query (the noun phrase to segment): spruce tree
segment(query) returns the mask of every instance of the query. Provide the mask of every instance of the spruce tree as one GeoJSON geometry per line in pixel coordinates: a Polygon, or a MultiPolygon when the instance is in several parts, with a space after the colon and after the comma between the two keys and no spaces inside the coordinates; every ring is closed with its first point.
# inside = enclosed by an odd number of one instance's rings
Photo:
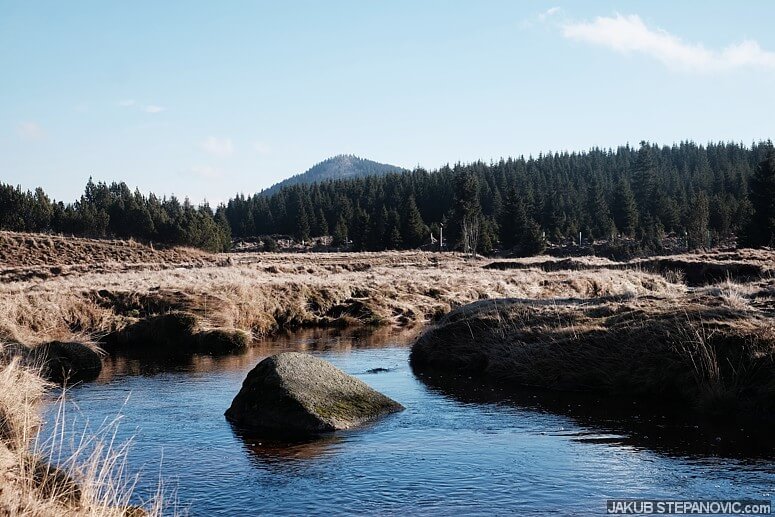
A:
{"type": "Polygon", "coordinates": [[[693,196],[689,211],[687,217],[686,229],[688,246],[691,250],[703,248],[707,247],[707,238],[709,215],[709,202],[706,193],[702,191],[693,196]]]}
{"type": "Polygon", "coordinates": [[[444,238],[450,245],[464,242],[462,229],[467,227],[470,237],[478,236],[477,250],[481,252],[493,245],[495,227],[505,250],[532,241],[542,244],[542,228],[558,243],[577,238],[579,229],[606,238],[606,200],[616,226],[626,235],[637,234],[646,250],[659,251],[664,233],[691,230],[693,246],[703,245],[708,239],[707,229],[703,232],[701,204],[691,194],[704,192],[709,200],[709,225],[713,236],[737,235],[741,245],[760,246],[774,243],[773,172],[772,143],[759,143],[747,148],[738,144],[722,143],[701,146],[689,141],[660,150],[643,142],[638,150],[627,146],[612,150],[593,149],[583,153],[558,153],[525,159],[521,157],[488,164],[480,162],[443,167],[432,173],[419,169],[409,173],[329,181],[312,185],[300,184],[246,197],[240,194],[229,200],[224,212],[170,198],[147,197],[119,182],[108,184],[90,180],[81,198],[70,204],[49,199],[41,189],[26,192],[16,186],[0,184],[0,228],[21,231],[48,231],[105,238],[128,237],[173,245],[199,246],[214,249],[226,246],[224,214],[232,235],[237,238],[273,234],[288,234],[304,239],[334,231],[339,224],[339,243],[349,234],[361,249],[413,246],[416,241],[418,221],[433,223],[445,221],[444,238]],[[409,202],[413,196],[419,218],[409,202]],[[400,223],[393,224],[398,210],[400,223]],[[518,207],[516,191],[523,206],[518,207]],[[613,185],[610,178],[621,178],[613,185]]]}
{"type": "Polygon", "coordinates": [[[332,244],[338,247],[345,246],[348,240],[348,231],[347,224],[344,218],[340,216],[335,226],[333,234],[333,239],[332,244]]]}
{"type": "Polygon", "coordinates": [[[752,210],[752,216],[746,227],[741,240],[743,245],[748,247],[769,246],[775,245],[775,153],[771,153],[766,159],[759,163],[757,168],[749,183],[750,192],[749,197],[752,210]]]}
{"type": "Polygon", "coordinates": [[[464,169],[457,174],[455,181],[455,195],[453,203],[455,216],[455,226],[451,228],[453,235],[466,253],[474,253],[480,229],[481,217],[481,207],[479,197],[479,184],[478,179],[474,172],[464,169]]]}
{"type": "Polygon", "coordinates": [[[300,242],[305,242],[310,240],[310,226],[307,211],[303,203],[298,204],[298,210],[296,213],[294,235],[295,239],[300,242]]]}
{"type": "Polygon", "coordinates": [[[615,225],[620,232],[629,237],[634,236],[636,228],[638,224],[638,210],[634,195],[629,183],[625,178],[621,178],[617,185],[614,197],[613,208],[612,213],[615,225]]]}
{"type": "Polygon", "coordinates": [[[427,234],[427,230],[415,201],[415,197],[410,195],[406,203],[404,210],[404,222],[402,234],[403,248],[416,248],[420,246],[424,243],[427,234]]]}
{"type": "Polygon", "coordinates": [[[522,232],[526,225],[526,217],[525,208],[521,198],[517,194],[516,190],[513,186],[509,191],[504,201],[500,226],[500,240],[504,249],[510,249],[520,242],[522,232]]]}
{"type": "Polygon", "coordinates": [[[526,219],[524,228],[522,229],[520,241],[516,249],[518,256],[532,256],[540,254],[546,249],[546,242],[540,227],[533,219],[526,219]]]}
{"type": "Polygon", "coordinates": [[[368,236],[369,224],[369,216],[359,205],[354,211],[351,224],[349,226],[349,237],[354,251],[362,251],[366,249],[368,236]]]}
{"type": "Polygon", "coordinates": [[[652,154],[652,150],[648,142],[641,141],[636,160],[634,171],[634,179],[635,195],[641,215],[649,211],[653,216],[654,201],[653,197],[655,193],[656,181],[656,168],[652,154]]]}
{"type": "Polygon", "coordinates": [[[401,232],[401,221],[400,216],[396,209],[392,209],[389,213],[387,226],[385,236],[384,248],[389,249],[400,249],[403,239],[401,232]]]}
{"type": "Polygon", "coordinates": [[[588,210],[591,225],[590,230],[593,236],[597,238],[610,238],[612,227],[612,219],[608,203],[601,185],[598,181],[593,181],[590,187],[588,198],[589,203],[588,210]]]}
{"type": "Polygon", "coordinates": [[[483,255],[489,255],[494,251],[498,237],[498,226],[494,219],[488,218],[483,218],[481,225],[481,235],[479,240],[477,252],[483,255]]]}
{"type": "Polygon", "coordinates": [[[322,209],[323,208],[318,208],[316,220],[316,224],[315,233],[318,236],[325,236],[329,234],[329,230],[326,218],[322,209]]]}
{"type": "Polygon", "coordinates": [[[369,228],[368,243],[368,249],[375,251],[381,251],[385,249],[387,239],[386,234],[389,216],[388,212],[383,203],[380,208],[375,211],[375,215],[371,219],[371,223],[369,228]]]}

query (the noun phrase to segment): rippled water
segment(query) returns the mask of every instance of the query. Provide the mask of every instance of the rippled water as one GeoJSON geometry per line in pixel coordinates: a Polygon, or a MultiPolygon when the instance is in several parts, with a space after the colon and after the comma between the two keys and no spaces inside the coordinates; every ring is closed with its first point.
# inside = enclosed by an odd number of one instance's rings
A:
{"type": "Polygon", "coordinates": [[[121,358],[111,360],[99,381],[70,390],[68,415],[81,430],[86,419],[93,428],[122,414],[118,441],[134,438],[127,465],[130,472],[143,474],[135,494],[138,499],[154,494],[160,476],[175,487],[180,507],[195,515],[371,513],[452,514],[544,514],[551,511],[567,514],[603,513],[607,498],[736,498],[771,499],[775,488],[775,461],[770,458],[727,458],[709,452],[691,453],[637,439],[637,426],[620,426],[597,417],[590,422],[569,412],[545,411],[540,405],[508,400],[497,394],[461,395],[459,390],[430,387],[414,375],[408,365],[407,337],[381,333],[367,337],[325,333],[292,337],[264,344],[241,356],[218,359],[198,358],[160,368],[121,358]],[[222,416],[249,370],[264,356],[283,349],[303,349],[326,359],[403,404],[407,409],[360,430],[335,434],[309,443],[280,444],[239,437],[222,416]],[[366,373],[373,368],[387,368],[388,372],[366,373]]]}

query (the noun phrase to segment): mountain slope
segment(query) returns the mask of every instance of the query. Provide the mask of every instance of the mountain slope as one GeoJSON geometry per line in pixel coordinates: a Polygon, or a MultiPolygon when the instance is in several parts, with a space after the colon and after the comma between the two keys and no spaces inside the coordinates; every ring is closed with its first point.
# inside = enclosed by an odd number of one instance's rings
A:
{"type": "Polygon", "coordinates": [[[306,184],[330,180],[355,178],[373,175],[382,175],[390,173],[400,173],[406,170],[392,165],[380,163],[350,155],[339,155],[320,162],[305,172],[291,177],[264,190],[261,194],[270,195],[284,187],[299,184],[306,184]]]}

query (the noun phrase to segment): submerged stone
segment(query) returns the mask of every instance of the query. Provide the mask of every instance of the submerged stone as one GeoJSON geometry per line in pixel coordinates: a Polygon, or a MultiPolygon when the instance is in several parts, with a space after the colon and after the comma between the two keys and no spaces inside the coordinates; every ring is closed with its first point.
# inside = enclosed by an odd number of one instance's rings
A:
{"type": "Polygon", "coordinates": [[[288,352],[269,357],[260,362],[247,376],[240,391],[225,414],[228,420],[243,428],[258,432],[292,434],[314,434],[352,428],[384,415],[404,409],[402,405],[373,389],[362,381],[345,373],[326,361],[307,354],[288,352]]]}

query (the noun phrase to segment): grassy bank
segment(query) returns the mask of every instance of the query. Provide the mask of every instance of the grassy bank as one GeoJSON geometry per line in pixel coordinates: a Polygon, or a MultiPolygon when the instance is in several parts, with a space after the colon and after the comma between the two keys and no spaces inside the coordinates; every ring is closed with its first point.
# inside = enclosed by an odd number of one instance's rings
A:
{"type": "Polygon", "coordinates": [[[76,448],[71,450],[63,442],[64,413],[62,409],[54,422],[49,422],[51,439],[47,441],[41,440],[39,433],[44,424],[41,419],[41,407],[46,391],[53,387],[46,384],[37,371],[20,366],[18,360],[0,365],[0,515],[29,516],[108,516],[135,517],[159,515],[162,507],[154,503],[145,509],[130,504],[133,482],[123,477],[123,464],[126,450],[112,442],[110,433],[85,434],[80,438],[76,448]]]}
{"type": "MultiPolygon", "coordinates": [[[[414,252],[352,253],[241,253],[214,255],[188,249],[157,250],[131,241],[99,241],[3,232],[0,238],[20,253],[3,253],[0,260],[0,342],[13,343],[29,357],[35,349],[55,350],[59,355],[53,373],[68,373],[69,365],[84,361],[85,367],[95,362],[92,344],[106,349],[145,354],[231,353],[248,347],[253,340],[282,330],[309,327],[368,325],[410,326],[434,321],[462,305],[482,300],[509,298],[538,300],[659,297],[667,304],[681,304],[688,293],[699,289],[687,285],[689,278],[746,277],[744,288],[765,290],[771,279],[775,253],[768,251],[739,251],[616,262],[591,256],[568,259],[467,260],[452,254],[414,252]],[[86,344],[79,350],[64,342],[86,344]]],[[[734,284],[733,293],[722,282],[702,289],[717,289],[716,298],[737,296],[742,284],[734,284]]],[[[745,304],[765,308],[767,296],[751,296],[745,304]]]]}
{"type": "Polygon", "coordinates": [[[650,296],[628,299],[605,297],[586,300],[574,299],[537,300],[509,299],[481,301],[455,310],[423,334],[413,346],[410,363],[417,372],[460,374],[500,386],[545,388],[551,390],[602,393],[618,398],[650,400],[660,404],[690,408],[702,414],[726,417],[733,415],[753,415],[775,422],[775,321],[770,313],[753,305],[752,299],[771,309],[775,293],[771,286],[753,289],[727,282],[725,286],[714,286],[674,297],[650,296]]]}
{"type": "Polygon", "coordinates": [[[157,318],[173,313],[181,316],[175,321],[191,338],[180,343],[182,347],[201,348],[202,339],[214,330],[222,331],[221,336],[247,341],[283,329],[313,326],[364,324],[410,325],[430,321],[461,305],[481,299],[519,297],[539,299],[570,296],[584,298],[609,295],[636,296],[653,295],[674,296],[683,293],[685,285],[672,283],[658,274],[632,270],[546,271],[536,268],[503,271],[483,268],[485,261],[467,261],[454,255],[413,252],[341,254],[265,254],[259,253],[218,255],[198,263],[169,262],[163,253],[154,256],[147,250],[137,255],[146,262],[104,264],[104,269],[82,268],[76,263],[62,263],[58,255],[46,254],[50,263],[33,266],[42,274],[23,277],[4,276],[0,267],[0,339],[32,346],[52,341],[82,341],[88,338],[106,347],[120,342],[125,348],[144,340],[130,338],[149,334],[142,326],[171,324],[157,318]]]}

